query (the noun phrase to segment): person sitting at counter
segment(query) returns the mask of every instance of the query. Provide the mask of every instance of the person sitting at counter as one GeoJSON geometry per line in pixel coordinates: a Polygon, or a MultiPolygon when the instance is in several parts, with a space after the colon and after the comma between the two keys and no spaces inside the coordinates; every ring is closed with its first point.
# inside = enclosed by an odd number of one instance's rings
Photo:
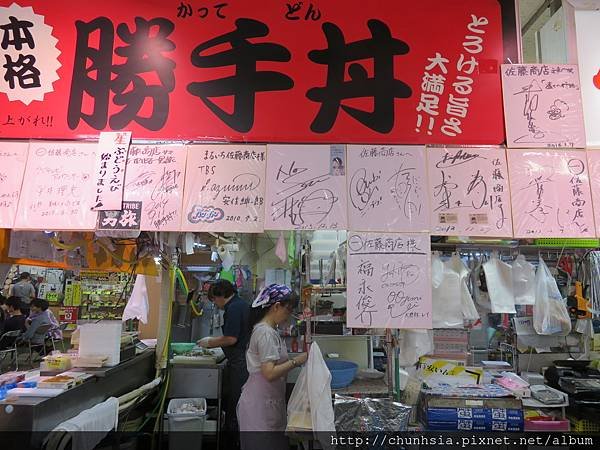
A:
{"type": "Polygon", "coordinates": [[[36,332],[41,326],[50,325],[52,328],[52,323],[48,311],[49,303],[45,300],[36,298],[30,302],[31,313],[30,317],[25,322],[26,330],[24,334],[20,337],[20,341],[30,342],[34,345],[44,345],[46,335],[37,334],[36,332]]]}
{"type": "Polygon", "coordinates": [[[239,448],[239,428],[237,420],[236,407],[241,394],[242,386],[246,383],[248,376],[245,353],[249,338],[248,320],[249,316],[249,304],[237,295],[237,291],[233,284],[226,280],[218,280],[209,287],[208,298],[220,309],[224,310],[224,323],[222,329],[223,336],[217,337],[206,337],[198,341],[197,345],[204,348],[210,348],[221,347],[227,359],[227,363],[224,374],[224,386],[222,392],[224,393],[225,427],[227,443],[226,448],[230,449],[239,448]]]}
{"type": "Polygon", "coordinates": [[[284,434],[287,422],[286,403],[286,381],[288,372],[308,361],[306,352],[289,360],[286,347],[277,330],[277,326],[287,322],[297,302],[297,297],[288,286],[273,284],[261,291],[252,304],[250,323],[252,332],[246,356],[249,378],[243,388],[238,407],[238,420],[240,425],[242,450],[265,449],[264,436],[254,433],[247,433],[253,431],[271,431],[278,432],[269,435],[268,449],[289,449],[287,439],[284,434]]]}
{"type": "Polygon", "coordinates": [[[53,339],[60,340],[63,338],[61,329],[58,321],[52,312],[49,308],[49,303],[43,299],[39,299],[38,305],[40,306],[32,307],[31,312],[28,317],[26,321],[26,325],[30,324],[40,315],[46,315],[50,323],[51,327],[47,335],[53,339]]]}
{"type": "Polygon", "coordinates": [[[5,304],[5,310],[8,316],[4,323],[4,328],[3,333],[14,331],[20,331],[24,332],[26,329],[25,323],[26,317],[21,310],[21,300],[17,297],[13,296],[6,299],[5,304]]]}

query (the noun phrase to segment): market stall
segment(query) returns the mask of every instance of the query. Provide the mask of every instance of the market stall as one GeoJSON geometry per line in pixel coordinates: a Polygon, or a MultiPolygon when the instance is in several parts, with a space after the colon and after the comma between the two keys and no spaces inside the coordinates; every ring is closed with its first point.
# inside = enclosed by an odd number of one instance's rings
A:
{"type": "MultiPolygon", "coordinates": [[[[0,432],[26,432],[33,447],[60,448],[104,411],[104,422],[90,449],[126,430],[146,435],[155,447],[255,448],[251,431],[272,431],[272,448],[295,446],[328,447],[316,432],[543,432],[599,432],[600,428],[600,263],[600,153],[593,126],[598,97],[597,55],[585,47],[600,27],[597,13],[564,5],[560,24],[540,31],[537,57],[522,58],[515,1],[479,0],[434,1],[428,5],[354,1],[258,6],[240,0],[214,6],[114,0],[73,6],[69,0],[0,2],[1,55],[7,60],[0,88],[0,150],[0,170],[0,279],[4,280],[0,341],[0,432]],[[558,31],[565,29],[568,57],[547,56],[558,31]]],[[[546,3],[530,14],[523,28],[530,28],[543,14],[546,3]]]]}

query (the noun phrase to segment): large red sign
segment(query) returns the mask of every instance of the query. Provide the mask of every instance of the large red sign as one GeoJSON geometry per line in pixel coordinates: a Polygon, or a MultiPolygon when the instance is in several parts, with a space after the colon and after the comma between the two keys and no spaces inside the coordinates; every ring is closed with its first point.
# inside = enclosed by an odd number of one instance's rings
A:
{"type": "Polygon", "coordinates": [[[207,0],[105,0],[101,2],[22,0],[0,0],[0,138],[95,138],[101,130],[132,130],[134,138],[290,142],[498,144],[504,140],[499,64],[503,61],[501,8],[497,0],[434,0],[427,2],[339,0],[287,1],[207,0]]]}

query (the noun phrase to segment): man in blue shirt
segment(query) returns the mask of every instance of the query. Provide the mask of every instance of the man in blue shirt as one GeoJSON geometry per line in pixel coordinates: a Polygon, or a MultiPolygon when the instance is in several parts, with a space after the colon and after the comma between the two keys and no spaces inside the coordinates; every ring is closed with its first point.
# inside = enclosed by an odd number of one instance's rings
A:
{"type": "Polygon", "coordinates": [[[236,409],[242,388],[248,378],[248,373],[246,363],[246,352],[250,334],[248,322],[250,309],[248,303],[238,296],[235,287],[228,280],[218,280],[209,288],[208,297],[219,308],[224,310],[224,324],[222,328],[222,337],[207,337],[198,341],[198,345],[205,348],[221,347],[227,359],[227,364],[224,376],[224,385],[223,389],[225,410],[226,415],[225,424],[226,437],[232,440],[226,448],[238,448],[239,428],[237,421],[236,409]]]}

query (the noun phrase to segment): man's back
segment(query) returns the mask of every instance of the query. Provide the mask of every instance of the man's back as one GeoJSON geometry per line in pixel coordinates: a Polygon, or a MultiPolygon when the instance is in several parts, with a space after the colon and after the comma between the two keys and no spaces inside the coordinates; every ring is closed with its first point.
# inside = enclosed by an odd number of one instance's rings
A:
{"type": "Polygon", "coordinates": [[[22,302],[23,302],[29,305],[33,297],[35,297],[35,290],[33,286],[29,281],[25,280],[21,280],[14,285],[12,291],[12,295],[20,298],[22,302]]]}

